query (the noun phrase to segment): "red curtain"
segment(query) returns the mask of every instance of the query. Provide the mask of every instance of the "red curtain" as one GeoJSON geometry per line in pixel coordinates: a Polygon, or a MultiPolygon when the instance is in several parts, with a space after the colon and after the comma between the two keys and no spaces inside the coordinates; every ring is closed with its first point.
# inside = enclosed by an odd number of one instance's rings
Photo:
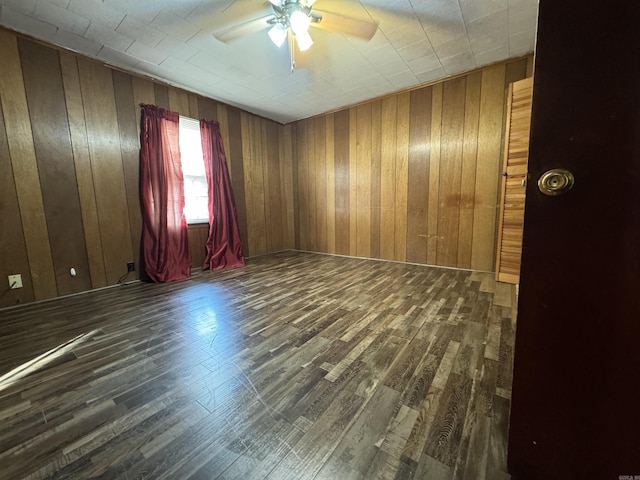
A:
{"type": "Polygon", "coordinates": [[[179,114],[151,105],[142,105],[141,132],[140,175],[140,189],[142,218],[141,263],[143,275],[156,283],[185,278],[190,275],[191,261],[188,238],[187,223],[184,214],[184,189],[179,144],[179,114]]]}
{"type": "Polygon", "coordinates": [[[244,260],[239,232],[236,207],[231,186],[222,139],[218,122],[201,120],[200,125],[202,147],[209,193],[209,234],[206,244],[206,255],[202,269],[218,269],[226,267],[236,267],[244,265],[244,260]]]}

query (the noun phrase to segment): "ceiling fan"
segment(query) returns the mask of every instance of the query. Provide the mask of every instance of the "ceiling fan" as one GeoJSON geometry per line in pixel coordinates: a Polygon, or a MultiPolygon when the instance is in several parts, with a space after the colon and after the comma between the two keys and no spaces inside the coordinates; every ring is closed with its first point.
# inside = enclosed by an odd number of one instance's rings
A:
{"type": "Polygon", "coordinates": [[[310,26],[355,37],[361,38],[368,41],[374,36],[378,27],[377,23],[369,19],[364,20],[341,14],[318,10],[312,8],[316,0],[268,0],[274,12],[265,16],[240,23],[214,34],[215,38],[225,43],[231,42],[243,36],[268,28],[268,36],[276,46],[281,47],[287,39],[288,41],[292,72],[296,67],[294,38],[298,48],[302,52],[310,48],[313,42],[308,30],[310,26]]]}

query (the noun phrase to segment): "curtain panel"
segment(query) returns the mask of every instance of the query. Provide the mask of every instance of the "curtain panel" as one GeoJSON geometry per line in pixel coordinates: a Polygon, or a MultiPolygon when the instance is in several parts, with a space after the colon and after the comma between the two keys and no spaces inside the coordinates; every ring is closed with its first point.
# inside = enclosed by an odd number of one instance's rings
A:
{"type": "Polygon", "coordinates": [[[143,104],[141,117],[140,190],[142,217],[141,260],[142,275],[155,282],[163,282],[185,278],[190,275],[191,259],[189,248],[187,224],[184,212],[184,186],[179,144],[179,114],[155,106],[143,104]]]}
{"type": "Polygon", "coordinates": [[[233,194],[219,125],[217,121],[200,120],[200,125],[203,155],[209,192],[209,234],[206,244],[206,254],[203,269],[218,269],[228,267],[238,267],[244,265],[244,261],[238,223],[236,206],[233,194]]]}

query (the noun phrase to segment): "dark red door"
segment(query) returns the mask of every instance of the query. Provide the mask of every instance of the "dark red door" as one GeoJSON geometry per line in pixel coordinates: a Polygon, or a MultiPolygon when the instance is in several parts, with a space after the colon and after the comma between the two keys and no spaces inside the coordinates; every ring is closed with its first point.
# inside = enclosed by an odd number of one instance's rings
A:
{"type": "Polygon", "coordinates": [[[514,480],[538,479],[551,480],[640,478],[640,2],[634,0],[605,2],[598,0],[540,0],[534,79],[532,122],[522,264],[509,445],[509,464],[514,480]],[[554,197],[542,195],[536,182],[545,171],[558,167],[570,170],[575,178],[575,185],[568,193],[554,197]]]}

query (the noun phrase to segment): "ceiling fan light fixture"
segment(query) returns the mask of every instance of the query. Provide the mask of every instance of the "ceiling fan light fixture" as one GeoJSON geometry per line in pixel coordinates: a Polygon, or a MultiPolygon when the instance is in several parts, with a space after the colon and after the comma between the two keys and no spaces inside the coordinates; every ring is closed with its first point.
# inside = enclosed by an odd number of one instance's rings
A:
{"type": "Polygon", "coordinates": [[[291,28],[293,32],[296,36],[301,35],[307,32],[310,24],[310,20],[309,16],[304,13],[300,10],[294,10],[289,17],[289,21],[291,28]]]}
{"type": "Polygon", "coordinates": [[[305,31],[300,34],[296,34],[296,40],[300,51],[305,51],[313,45],[313,41],[309,33],[305,31]]]}
{"type": "Polygon", "coordinates": [[[276,23],[269,31],[268,34],[273,43],[278,47],[281,47],[285,40],[287,36],[286,29],[284,25],[280,23],[276,23]]]}

